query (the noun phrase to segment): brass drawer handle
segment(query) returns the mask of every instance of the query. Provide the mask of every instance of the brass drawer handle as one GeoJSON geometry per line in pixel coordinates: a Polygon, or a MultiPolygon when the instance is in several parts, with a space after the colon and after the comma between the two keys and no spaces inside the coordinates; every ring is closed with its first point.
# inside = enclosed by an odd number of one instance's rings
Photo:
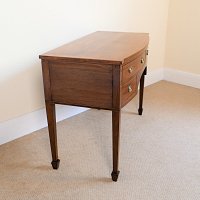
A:
{"type": "Polygon", "coordinates": [[[144,65],[144,61],[145,62],[143,58],[141,60],[142,65],[143,63],[144,65]]]}
{"type": "Polygon", "coordinates": [[[132,91],[131,85],[129,85],[128,88],[128,92],[131,93],[132,91]]]}
{"type": "Polygon", "coordinates": [[[129,73],[132,73],[133,72],[133,68],[131,66],[128,70],[129,73]]]}

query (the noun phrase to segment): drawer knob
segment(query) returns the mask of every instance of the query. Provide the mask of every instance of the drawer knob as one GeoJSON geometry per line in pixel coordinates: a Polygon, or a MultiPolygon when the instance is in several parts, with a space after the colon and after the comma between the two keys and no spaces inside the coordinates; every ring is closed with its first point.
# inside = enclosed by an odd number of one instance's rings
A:
{"type": "Polygon", "coordinates": [[[129,73],[132,73],[133,72],[133,68],[131,66],[128,70],[129,73]]]}
{"type": "Polygon", "coordinates": [[[129,85],[128,88],[128,92],[131,93],[132,91],[131,85],[129,85]]]}
{"type": "Polygon", "coordinates": [[[142,65],[143,63],[144,65],[144,61],[145,62],[143,58],[141,60],[142,65]]]}

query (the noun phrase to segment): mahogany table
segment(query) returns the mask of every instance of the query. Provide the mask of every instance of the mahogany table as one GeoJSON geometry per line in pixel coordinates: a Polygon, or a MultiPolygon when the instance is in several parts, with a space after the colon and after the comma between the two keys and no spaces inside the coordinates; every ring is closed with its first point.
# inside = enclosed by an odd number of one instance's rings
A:
{"type": "Polygon", "coordinates": [[[113,170],[111,174],[113,181],[117,181],[119,173],[118,165],[119,155],[120,122],[121,114],[121,108],[127,104],[138,92],[138,87],[140,84],[139,107],[138,112],[141,116],[143,111],[142,105],[143,103],[144,77],[146,74],[146,59],[149,37],[147,33],[108,32],[98,31],[55,49],[39,56],[42,61],[43,78],[46,108],[50,141],[52,156],[52,165],[53,169],[58,169],[59,165],[57,141],[56,125],[55,104],[61,104],[101,109],[112,110],[112,131],[113,163],[113,170]]]}

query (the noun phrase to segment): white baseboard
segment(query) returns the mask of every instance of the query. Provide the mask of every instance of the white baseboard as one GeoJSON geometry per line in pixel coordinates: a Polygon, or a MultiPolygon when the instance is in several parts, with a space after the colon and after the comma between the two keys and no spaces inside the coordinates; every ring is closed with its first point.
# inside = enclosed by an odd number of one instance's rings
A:
{"type": "MultiPolygon", "coordinates": [[[[44,109],[40,109],[42,110],[35,111],[20,117],[3,122],[0,123],[0,144],[3,144],[23,136],[31,133],[47,126],[46,115],[46,113],[44,109]]],[[[197,88],[200,88],[200,75],[197,75],[179,71],[168,68],[162,69],[164,68],[148,72],[146,78],[145,82],[145,86],[147,86],[155,83],[161,80],[165,80],[185,85],[190,86],[197,88]]],[[[87,108],[86,108],[67,106],[58,105],[57,107],[56,105],[56,111],[57,121],[60,121],[66,119],[70,117],[78,114],[87,110],[87,108]]]]}
{"type": "Polygon", "coordinates": [[[159,81],[163,80],[164,76],[163,72],[163,68],[159,69],[153,71],[150,71],[150,73],[147,69],[147,75],[145,77],[145,86],[147,86],[155,83],[159,81]]]}
{"type": "MultiPolygon", "coordinates": [[[[45,109],[40,109],[40,110],[32,112],[22,116],[0,123],[0,144],[3,144],[23,136],[31,133],[47,126],[46,113],[45,109]]],[[[56,105],[56,115],[57,121],[60,121],[80,113],[85,111],[89,108],[85,108],[69,106],[56,105]]]]}
{"type": "Polygon", "coordinates": [[[181,71],[172,69],[170,68],[164,68],[164,80],[165,80],[176,83],[184,85],[189,86],[200,89],[200,75],[186,72],[181,71]]]}

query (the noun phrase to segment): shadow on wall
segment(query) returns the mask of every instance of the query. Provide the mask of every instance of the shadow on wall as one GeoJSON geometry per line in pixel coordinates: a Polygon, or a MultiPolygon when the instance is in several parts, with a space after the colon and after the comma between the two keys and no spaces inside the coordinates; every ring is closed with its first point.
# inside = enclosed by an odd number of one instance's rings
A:
{"type": "Polygon", "coordinates": [[[27,66],[27,68],[6,79],[3,81],[1,81],[0,88],[0,94],[1,99],[0,110],[0,122],[8,120],[25,114],[34,111],[43,107],[44,105],[43,83],[42,80],[42,71],[40,62],[39,61],[31,66],[27,66]]]}

